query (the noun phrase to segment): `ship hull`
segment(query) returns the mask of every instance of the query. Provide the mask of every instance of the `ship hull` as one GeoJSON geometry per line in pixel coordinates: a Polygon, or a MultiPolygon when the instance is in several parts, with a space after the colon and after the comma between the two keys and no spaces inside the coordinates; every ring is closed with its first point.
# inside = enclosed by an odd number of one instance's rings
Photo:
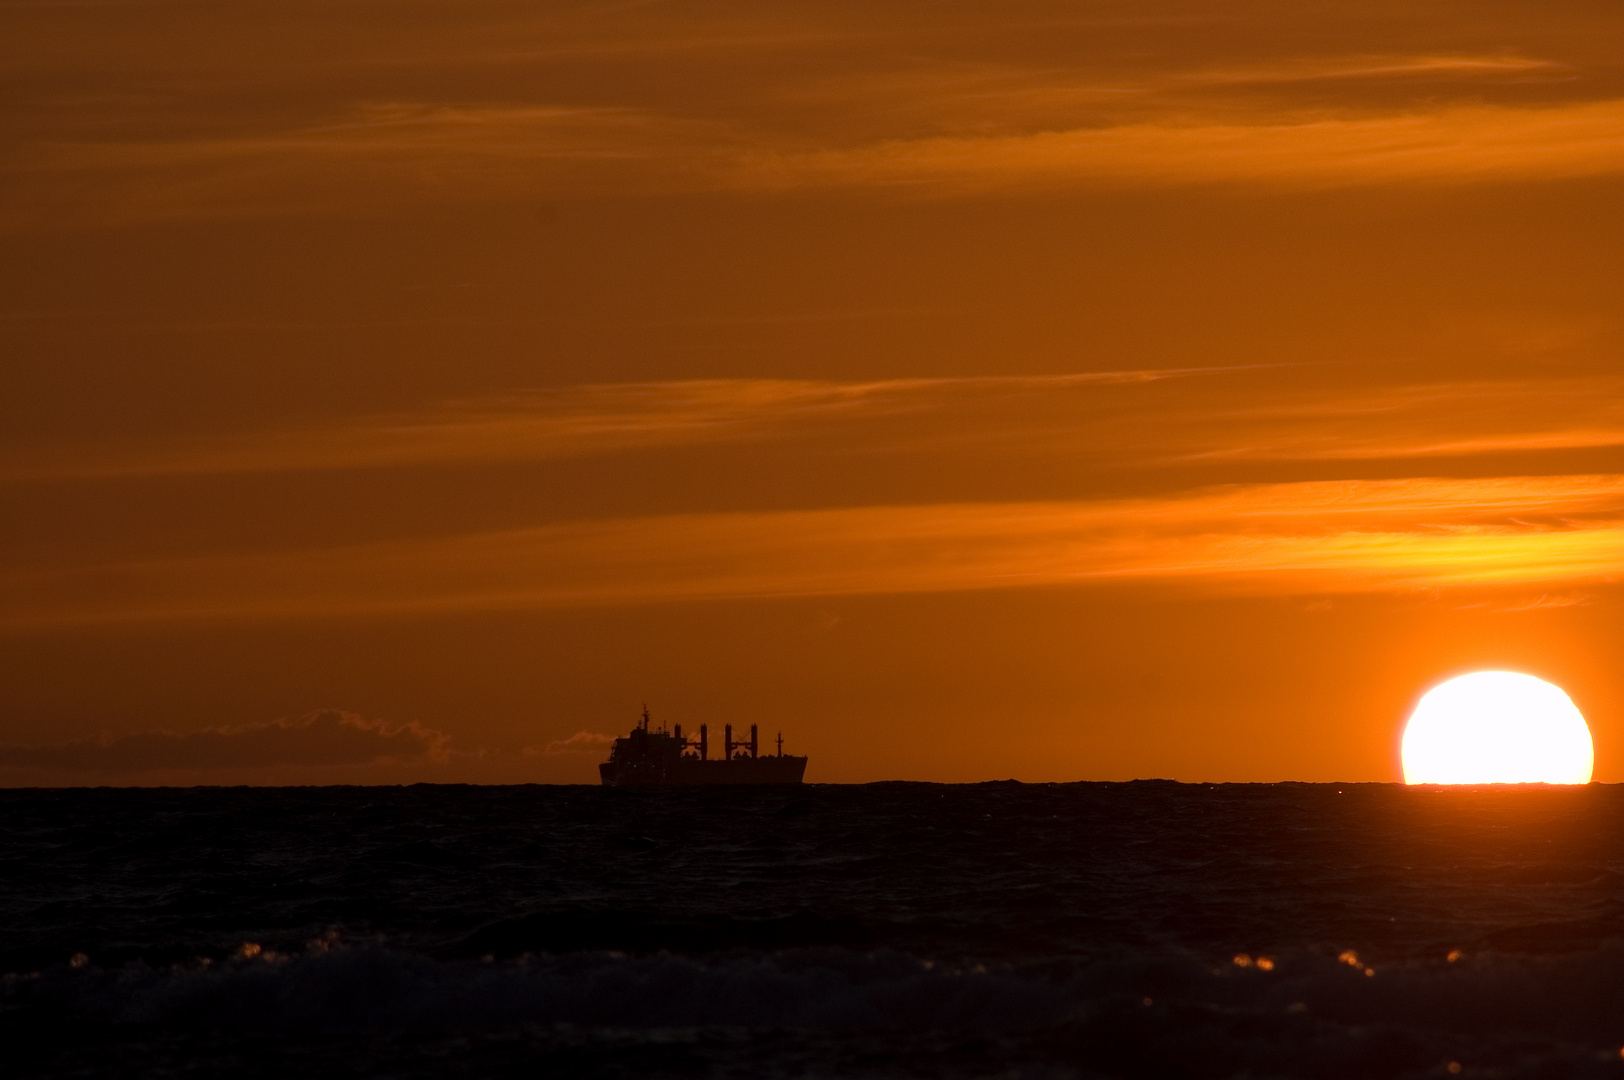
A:
{"type": "Polygon", "coordinates": [[[690,757],[667,763],[649,762],[607,762],[600,765],[600,776],[604,786],[702,786],[788,784],[802,784],[808,758],[804,756],[777,755],[752,758],[737,758],[730,760],[701,760],[690,757]]]}

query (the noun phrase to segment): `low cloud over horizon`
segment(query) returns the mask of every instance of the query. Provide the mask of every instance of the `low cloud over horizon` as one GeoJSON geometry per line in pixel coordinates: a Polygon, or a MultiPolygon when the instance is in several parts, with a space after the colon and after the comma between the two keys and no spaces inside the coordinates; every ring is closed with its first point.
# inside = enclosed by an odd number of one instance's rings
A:
{"type": "Polygon", "coordinates": [[[0,744],[0,782],[18,782],[31,776],[40,782],[54,777],[82,783],[86,778],[130,782],[157,775],[173,778],[207,776],[226,783],[236,773],[242,782],[280,773],[315,774],[375,766],[412,766],[444,763],[450,760],[449,735],[417,723],[393,724],[327,708],[297,718],[183,731],[165,729],[117,733],[104,731],[93,737],[40,745],[0,744]]]}

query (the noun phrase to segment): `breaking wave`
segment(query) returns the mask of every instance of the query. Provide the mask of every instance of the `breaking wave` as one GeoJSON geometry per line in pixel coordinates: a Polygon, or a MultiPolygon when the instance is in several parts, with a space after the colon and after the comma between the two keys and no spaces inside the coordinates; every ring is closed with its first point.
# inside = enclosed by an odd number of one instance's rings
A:
{"type": "Polygon", "coordinates": [[[1002,967],[944,966],[896,952],[827,948],[690,957],[602,952],[446,962],[406,951],[316,943],[301,954],[249,953],[222,962],[104,969],[83,961],[3,977],[0,1010],[8,1028],[271,1035],[289,1038],[486,1036],[525,1031],[536,1053],[572,1034],[620,1033],[623,1047],[732,1032],[719,1045],[735,1058],[761,1037],[822,1040],[884,1033],[953,1074],[995,1046],[1012,1061],[1078,1075],[1388,1077],[1455,1074],[1509,1076],[1624,1075],[1624,949],[1545,957],[1487,955],[1369,968],[1354,955],[1240,956],[1217,966],[1176,954],[1002,967]]]}

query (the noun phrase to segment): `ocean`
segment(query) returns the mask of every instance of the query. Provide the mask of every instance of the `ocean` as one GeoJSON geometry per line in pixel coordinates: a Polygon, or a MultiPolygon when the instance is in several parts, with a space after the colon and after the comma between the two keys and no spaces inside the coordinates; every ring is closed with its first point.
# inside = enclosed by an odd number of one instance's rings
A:
{"type": "Polygon", "coordinates": [[[651,791],[570,786],[0,790],[0,1071],[19,1076],[1147,1077],[1624,1077],[1624,787],[1425,789],[1386,785],[1133,783],[932,785],[919,783],[651,791]]]}

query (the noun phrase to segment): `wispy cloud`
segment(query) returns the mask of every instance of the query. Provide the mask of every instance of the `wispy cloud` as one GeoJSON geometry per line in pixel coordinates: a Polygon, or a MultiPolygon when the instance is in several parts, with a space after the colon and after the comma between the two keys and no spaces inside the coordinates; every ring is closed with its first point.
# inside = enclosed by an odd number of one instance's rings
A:
{"type": "Polygon", "coordinates": [[[1484,79],[1526,79],[1532,77],[1566,78],[1574,73],[1570,66],[1541,59],[1509,55],[1369,55],[1341,57],[1319,57],[1279,60],[1267,64],[1211,69],[1174,76],[1174,80],[1198,85],[1284,85],[1313,82],[1437,79],[1472,81],[1484,79]]]}
{"type": "Polygon", "coordinates": [[[1182,437],[1165,441],[1166,460],[1258,460],[1343,461],[1394,458],[1418,459],[1624,446],[1624,379],[1611,376],[1528,379],[1465,380],[1314,391],[1290,389],[1247,395],[1218,395],[1178,419],[1182,437]]]}
{"type": "Polygon", "coordinates": [[[723,106],[715,93],[692,101],[599,104],[459,99],[328,101],[325,114],[167,127],[158,121],[138,131],[94,117],[57,129],[19,131],[0,179],[0,225],[18,229],[56,220],[94,221],[296,212],[366,211],[427,202],[479,202],[666,192],[849,189],[908,195],[1137,186],[1233,185],[1294,188],[1553,180],[1624,172],[1624,101],[1616,99],[1482,101],[1479,94],[1384,96],[1371,88],[1424,81],[1433,86],[1549,81],[1570,76],[1562,63],[1518,57],[1353,55],[1186,69],[1073,70],[981,63],[925,64],[899,70],[858,65],[815,77],[803,70],[758,82],[750,103],[723,106]]]}
{"type": "Polygon", "coordinates": [[[362,468],[428,462],[547,459],[636,448],[766,437],[805,430],[805,426],[933,411],[959,403],[1026,394],[1059,393],[1086,387],[1134,385],[1230,369],[1158,369],[1059,375],[833,382],[804,380],[741,379],[598,385],[521,392],[481,399],[448,402],[410,413],[364,417],[330,426],[243,434],[191,445],[166,447],[58,448],[0,463],[0,475],[9,478],[230,473],[362,468]]]}
{"type": "Polygon", "coordinates": [[[589,522],[462,536],[278,553],[156,561],[10,574],[0,579],[0,625],[9,628],[141,620],[296,619],[411,611],[526,609],[788,596],[903,593],[1135,582],[1189,589],[1261,593],[1382,591],[1455,585],[1563,585],[1616,580],[1624,571],[1624,476],[1606,475],[1475,480],[1341,481],[1223,487],[1168,497],[1093,501],[888,506],[790,512],[694,514],[589,522]]]}
{"type": "Polygon", "coordinates": [[[1497,453],[1624,446],[1624,376],[1455,381],[1338,388],[1309,387],[1283,380],[1280,366],[1115,371],[1054,376],[879,380],[862,382],[750,379],[579,386],[448,402],[400,414],[367,416],[307,428],[238,433],[185,444],[47,447],[0,460],[0,479],[220,474],[377,468],[432,463],[541,460],[680,445],[792,438],[838,443],[847,454],[899,445],[944,447],[953,444],[1058,452],[1116,469],[1191,463],[1448,458],[1497,453]]]}
{"type": "Polygon", "coordinates": [[[584,755],[601,758],[609,746],[614,740],[614,736],[582,730],[566,738],[553,740],[543,745],[531,745],[523,747],[520,751],[522,757],[554,757],[566,755],[584,755]]]}
{"type": "Polygon", "coordinates": [[[1409,99],[1402,89],[1425,86],[1426,99],[1410,103],[1417,112],[1449,105],[1449,93],[1481,105],[1484,87],[1545,83],[1577,77],[1571,66],[1545,60],[1503,55],[1400,55],[1366,54],[1284,58],[1229,65],[1164,66],[1120,61],[1087,68],[917,58],[882,69],[830,73],[783,90],[788,105],[846,120],[845,132],[831,132],[831,141],[849,149],[927,133],[979,138],[1052,132],[1169,127],[1198,130],[1219,121],[1243,127],[1300,123],[1311,110],[1322,116],[1393,115],[1395,102],[1409,99]]]}
{"type": "Polygon", "coordinates": [[[638,108],[422,102],[382,102],[359,105],[322,121],[278,130],[244,130],[203,135],[179,133],[113,141],[78,138],[20,147],[1,177],[23,202],[6,215],[19,225],[74,211],[113,220],[340,209],[429,201],[473,201],[575,192],[627,192],[694,188],[694,176],[716,172],[712,159],[737,137],[716,121],[682,119],[638,108]]]}
{"type": "Polygon", "coordinates": [[[1453,184],[1497,180],[1554,180],[1624,172],[1624,100],[1537,107],[1454,106],[1374,115],[1271,116],[1236,122],[1155,122],[1014,134],[931,136],[836,149],[770,150],[745,156],[737,179],[738,186],[893,188],[900,186],[956,192],[1108,185],[1112,186],[1237,184],[1311,188],[1403,183],[1453,184]]]}

